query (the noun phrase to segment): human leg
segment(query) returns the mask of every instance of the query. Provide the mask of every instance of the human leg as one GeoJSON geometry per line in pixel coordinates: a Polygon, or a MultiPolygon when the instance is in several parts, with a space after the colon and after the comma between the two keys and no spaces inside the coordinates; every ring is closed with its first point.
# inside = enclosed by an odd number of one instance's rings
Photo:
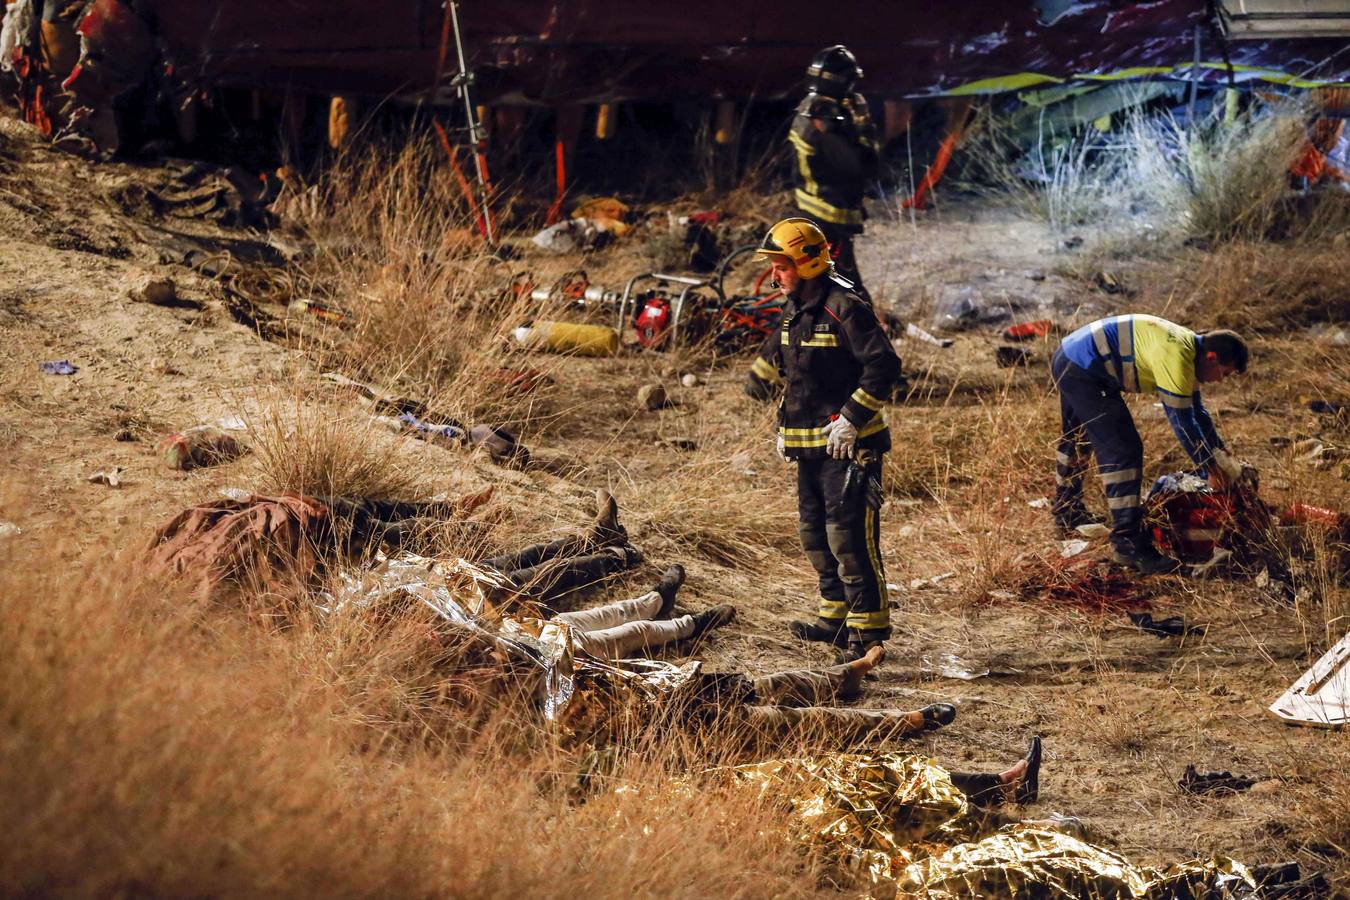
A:
{"type": "Polygon", "coordinates": [[[601,580],[612,574],[639,564],[642,560],[642,553],[630,546],[611,546],[585,555],[565,557],[550,560],[533,567],[508,572],[507,576],[524,591],[546,603],[569,592],[601,580]]]}
{"type": "Polygon", "coordinates": [[[955,708],[945,704],[934,704],[921,710],[910,711],[844,708],[816,706],[796,707],[749,705],[743,709],[743,721],[752,738],[774,745],[784,741],[822,739],[838,747],[844,747],[869,738],[883,739],[907,736],[949,724],[955,717],[955,708]]]}
{"type": "Polygon", "coordinates": [[[792,632],[802,639],[834,643],[842,648],[847,642],[847,605],[844,585],[840,578],[838,561],[831,552],[826,527],[826,501],[822,481],[822,471],[828,460],[801,460],[797,462],[799,532],[804,552],[818,576],[818,605],[816,622],[792,622],[792,632]]]}
{"type": "Polygon", "coordinates": [[[580,632],[593,632],[613,628],[630,623],[656,618],[662,606],[662,596],[654,590],[637,598],[615,602],[589,609],[562,613],[553,617],[552,621],[565,623],[580,632]]]}
{"type": "Polygon", "coordinates": [[[621,659],[657,649],[665,645],[694,636],[696,622],[694,615],[684,615],[674,619],[657,621],[647,620],[638,620],[599,630],[574,632],[574,638],[579,648],[593,656],[603,659],[621,659]]]}
{"type": "Polygon", "coordinates": [[[860,659],[821,670],[794,670],[761,676],[752,680],[757,702],[768,705],[791,707],[813,706],[839,699],[850,699],[860,693],[863,677],[884,659],[884,649],[879,645],[870,649],[860,659]]]}
{"type": "Polygon", "coordinates": [[[1086,392],[1086,398],[1100,394],[1100,389],[1086,379],[1086,374],[1070,362],[1058,348],[1052,359],[1051,367],[1052,377],[1059,392],[1061,416],[1061,434],[1056,451],[1056,494],[1052,509],[1056,525],[1065,530],[1100,521],[1087,510],[1083,500],[1083,480],[1091,450],[1082,421],[1075,410],[1075,402],[1081,402],[1080,392],[1086,392]]]}
{"type": "MultiPolygon", "coordinates": [[[[824,460],[820,482],[826,505],[826,534],[830,551],[838,564],[838,577],[843,586],[847,603],[846,623],[848,630],[848,644],[857,646],[849,652],[861,654],[862,648],[890,637],[889,601],[879,541],[880,532],[879,511],[868,504],[865,490],[845,491],[849,468],[857,464],[853,460],[824,460]]],[[[878,455],[862,465],[868,477],[880,478],[882,458],[878,455]]]]}

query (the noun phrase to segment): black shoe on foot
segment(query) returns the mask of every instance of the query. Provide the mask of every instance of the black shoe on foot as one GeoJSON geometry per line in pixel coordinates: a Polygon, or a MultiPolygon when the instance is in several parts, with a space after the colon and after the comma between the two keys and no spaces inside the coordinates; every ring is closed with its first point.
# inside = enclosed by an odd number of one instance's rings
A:
{"type": "Polygon", "coordinates": [[[686,574],[683,565],[675,564],[668,568],[654,589],[661,596],[662,604],[656,616],[659,620],[670,618],[678,591],[685,581],[686,574]]]}
{"type": "Polygon", "coordinates": [[[1082,503],[1081,503],[1054,510],[1054,524],[1062,532],[1070,532],[1083,525],[1100,524],[1105,524],[1105,519],[1087,509],[1082,503]]]}
{"type": "Polygon", "coordinates": [[[1128,568],[1141,575],[1163,574],[1177,571],[1180,563],[1161,554],[1151,546],[1145,549],[1129,550],[1118,548],[1114,551],[1112,559],[1117,564],[1128,568]]]}
{"type": "Polygon", "coordinates": [[[1027,764],[1027,768],[1015,790],[1014,799],[1018,804],[1026,804],[1034,802],[1038,799],[1039,785],[1039,772],[1042,759],[1042,742],[1040,736],[1034,736],[1031,741],[1027,752],[1024,758],[1027,764]]]}
{"type": "Polygon", "coordinates": [[[789,629],[793,636],[806,641],[826,643],[831,644],[841,650],[847,650],[848,644],[848,630],[842,621],[837,627],[822,624],[799,621],[792,621],[789,625],[789,629]]]}
{"type": "Polygon", "coordinates": [[[618,520],[617,502],[607,490],[600,489],[596,490],[596,520],[589,537],[594,546],[601,547],[627,543],[627,532],[618,520]]]}
{"type": "Polygon", "coordinates": [[[693,616],[694,622],[694,628],[691,638],[698,639],[704,636],[707,632],[731,623],[735,619],[736,611],[734,606],[727,604],[721,604],[708,609],[693,616]]]}
{"type": "Polygon", "coordinates": [[[924,707],[921,711],[924,723],[923,730],[933,730],[951,724],[957,716],[957,710],[953,705],[944,703],[935,703],[924,707]]]}

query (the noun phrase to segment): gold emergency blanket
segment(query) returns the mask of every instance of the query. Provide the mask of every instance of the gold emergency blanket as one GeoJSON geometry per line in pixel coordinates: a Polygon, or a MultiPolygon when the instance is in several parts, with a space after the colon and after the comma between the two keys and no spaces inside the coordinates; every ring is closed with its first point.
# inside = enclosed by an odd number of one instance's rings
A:
{"type": "Polygon", "coordinates": [[[986,818],[972,808],[947,771],[930,759],[912,754],[890,752],[776,760],[731,769],[734,778],[766,797],[784,798],[791,806],[795,836],[839,871],[860,882],[872,897],[923,898],[927,900],[1052,900],[1074,898],[1118,900],[1221,900],[1257,896],[1250,875],[1240,863],[1221,857],[1158,869],[1134,865],[1114,853],[1048,827],[1010,824],[988,835],[986,818]]]}

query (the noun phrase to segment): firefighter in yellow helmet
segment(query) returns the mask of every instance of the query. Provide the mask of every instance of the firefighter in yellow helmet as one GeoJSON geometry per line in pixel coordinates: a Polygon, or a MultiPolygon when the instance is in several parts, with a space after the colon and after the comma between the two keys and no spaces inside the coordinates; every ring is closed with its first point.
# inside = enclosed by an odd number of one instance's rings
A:
{"type": "Polygon", "coordinates": [[[807,70],[808,93],[797,108],[788,135],[794,156],[795,204],[802,214],[817,223],[827,238],[837,272],[853,283],[856,294],[870,300],[857,266],[853,245],[854,236],[863,232],[865,215],[863,198],[866,187],[875,180],[881,146],[864,96],[855,89],[864,74],[852,52],[840,44],[819,50],[807,70]]]}
{"type": "Polygon", "coordinates": [[[799,638],[832,643],[853,659],[890,635],[886,583],[879,544],[882,457],[891,444],[882,409],[900,377],[900,361],[868,302],[853,292],[851,284],[835,273],[825,235],[815,221],[791,217],[771,227],[757,254],[769,262],[774,280],[786,295],[780,330],[769,335],[752,369],[750,386],[781,382],[784,391],[779,412],[778,447],[783,458],[796,463],[801,544],[819,577],[818,617],[814,622],[792,622],[791,629],[799,638]]]}

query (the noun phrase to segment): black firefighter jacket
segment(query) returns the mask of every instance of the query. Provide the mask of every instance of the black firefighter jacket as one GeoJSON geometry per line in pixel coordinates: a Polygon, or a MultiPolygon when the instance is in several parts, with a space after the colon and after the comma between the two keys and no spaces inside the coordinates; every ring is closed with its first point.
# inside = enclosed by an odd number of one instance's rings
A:
{"type": "Polygon", "coordinates": [[[875,178],[878,161],[878,141],[868,113],[866,100],[859,93],[844,101],[810,93],[797,108],[789,133],[796,160],[794,171],[796,206],[809,218],[855,232],[862,232],[864,219],[863,198],[866,187],[875,178]]]}
{"type": "Polygon", "coordinates": [[[767,382],[782,382],[784,393],[779,412],[779,429],[788,459],[825,458],[827,440],[823,429],[837,415],[842,415],[859,430],[858,448],[883,452],[890,449],[890,435],[881,409],[900,378],[901,363],[890,341],[880,325],[871,306],[833,278],[828,276],[806,282],[785,304],[779,332],[770,334],[753,366],[751,376],[767,382]]]}

